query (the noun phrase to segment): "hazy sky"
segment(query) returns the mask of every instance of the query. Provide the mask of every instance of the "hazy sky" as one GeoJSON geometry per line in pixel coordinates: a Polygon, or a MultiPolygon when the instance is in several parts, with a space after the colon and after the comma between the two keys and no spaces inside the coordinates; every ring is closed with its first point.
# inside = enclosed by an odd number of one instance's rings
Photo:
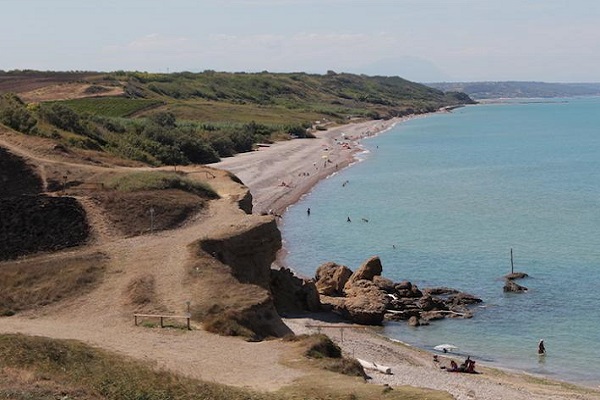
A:
{"type": "Polygon", "coordinates": [[[415,81],[531,80],[557,82],[600,82],[600,0],[167,0],[0,0],[0,69],[77,70],[135,70],[161,72],[217,70],[222,71],[300,71],[322,73],[328,71],[389,75],[397,75],[415,81]]]}

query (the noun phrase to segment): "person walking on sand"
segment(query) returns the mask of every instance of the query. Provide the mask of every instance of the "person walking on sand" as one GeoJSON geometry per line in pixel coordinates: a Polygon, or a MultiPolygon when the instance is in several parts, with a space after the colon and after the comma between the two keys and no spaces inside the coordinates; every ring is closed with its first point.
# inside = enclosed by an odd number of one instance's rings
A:
{"type": "Polygon", "coordinates": [[[541,355],[545,355],[546,351],[543,338],[539,341],[538,348],[538,354],[541,355]]]}

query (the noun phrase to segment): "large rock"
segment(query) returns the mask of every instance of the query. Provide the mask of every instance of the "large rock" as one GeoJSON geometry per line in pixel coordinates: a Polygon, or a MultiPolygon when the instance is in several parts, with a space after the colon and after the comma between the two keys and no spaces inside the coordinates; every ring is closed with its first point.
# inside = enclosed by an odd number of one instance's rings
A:
{"type": "Polygon", "coordinates": [[[367,280],[360,280],[346,290],[345,313],[347,318],[356,323],[367,325],[380,325],[383,321],[388,304],[390,300],[388,296],[372,282],[367,280]]]}
{"type": "Polygon", "coordinates": [[[387,293],[391,294],[395,292],[395,283],[389,279],[381,276],[374,276],[373,279],[373,283],[380,289],[387,293]]]}
{"type": "Polygon", "coordinates": [[[316,272],[315,279],[316,288],[320,294],[328,296],[343,296],[344,287],[348,280],[352,274],[351,270],[345,266],[331,262],[327,262],[319,267],[316,272]]]}
{"type": "Polygon", "coordinates": [[[398,297],[403,298],[419,298],[423,296],[423,293],[419,290],[417,286],[408,281],[403,281],[395,285],[395,292],[398,297]]]}
{"type": "Polygon", "coordinates": [[[447,311],[448,309],[447,305],[440,299],[439,299],[426,295],[419,300],[417,304],[421,310],[426,312],[429,311],[447,311]]]}
{"type": "Polygon", "coordinates": [[[469,305],[481,303],[482,299],[468,293],[463,292],[459,292],[450,296],[448,300],[449,304],[454,306],[463,305],[469,305]]]}
{"type": "Polygon", "coordinates": [[[379,256],[374,256],[365,261],[357,271],[352,274],[345,286],[345,290],[346,290],[353,285],[358,281],[363,280],[372,281],[375,276],[380,276],[382,272],[382,265],[379,256]]]}

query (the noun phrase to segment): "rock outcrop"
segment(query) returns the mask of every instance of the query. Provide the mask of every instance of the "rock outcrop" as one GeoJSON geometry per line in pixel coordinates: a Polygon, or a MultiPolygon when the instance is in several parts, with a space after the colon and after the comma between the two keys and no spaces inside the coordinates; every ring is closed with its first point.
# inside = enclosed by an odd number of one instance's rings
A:
{"type": "Polygon", "coordinates": [[[322,265],[317,269],[315,277],[316,285],[319,293],[328,296],[343,296],[344,292],[344,287],[352,274],[352,272],[348,267],[331,262],[329,262],[322,265]]]}
{"type": "Polygon", "coordinates": [[[318,291],[315,285],[314,281],[303,279],[297,276],[289,269],[285,268],[279,269],[271,269],[270,289],[273,296],[276,309],[280,315],[291,313],[299,313],[308,311],[313,312],[321,311],[321,305],[318,291]]]}
{"type": "Polygon", "coordinates": [[[395,320],[407,320],[411,326],[427,325],[430,320],[445,318],[469,318],[473,315],[468,306],[478,303],[482,300],[470,294],[461,292],[455,289],[443,287],[437,288],[427,288],[422,291],[415,285],[408,281],[404,281],[397,283],[381,276],[382,266],[379,257],[372,257],[364,263],[356,272],[351,274],[349,278],[345,278],[349,273],[347,267],[330,262],[319,267],[316,276],[316,286],[321,296],[321,301],[324,306],[340,314],[355,323],[370,325],[380,325],[385,318],[395,320]],[[334,279],[341,275],[340,271],[344,271],[344,279],[334,279]]]}

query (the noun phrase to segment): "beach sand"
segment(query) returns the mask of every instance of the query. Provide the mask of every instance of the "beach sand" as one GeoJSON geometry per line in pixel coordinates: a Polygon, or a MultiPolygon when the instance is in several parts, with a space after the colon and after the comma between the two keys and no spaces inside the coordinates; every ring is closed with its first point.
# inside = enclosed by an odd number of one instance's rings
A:
{"type": "Polygon", "coordinates": [[[355,161],[354,155],[361,150],[358,142],[362,139],[379,133],[406,119],[396,118],[391,120],[371,121],[345,125],[318,132],[316,139],[297,139],[273,144],[253,152],[240,154],[210,165],[217,168],[228,170],[237,176],[249,187],[253,197],[254,213],[267,213],[271,212],[280,216],[288,206],[296,202],[321,180],[335,173],[355,161]]]}
{"type": "MultiPolygon", "coordinates": [[[[342,341],[342,330],[338,328],[326,328],[322,330],[339,344],[346,356],[354,357],[391,367],[391,376],[369,370],[371,382],[393,386],[407,385],[448,391],[457,399],[600,399],[600,390],[552,381],[526,374],[483,367],[477,363],[476,370],[482,373],[475,375],[448,372],[440,366],[449,366],[450,358],[438,355],[439,362],[433,362],[433,354],[379,336],[373,329],[330,320],[333,316],[314,315],[309,317],[284,319],[286,323],[296,334],[317,332],[315,328],[308,329],[306,325],[332,325],[344,327],[342,341]]],[[[254,213],[271,213],[277,215],[283,214],[286,208],[297,201],[321,180],[354,162],[356,153],[361,150],[359,143],[361,139],[383,132],[406,119],[394,119],[385,121],[371,121],[345,125],[333,128],[325,132],[317,132],[317,139],[298,139],[262,147],[257,151],[226,159],[212,166],[230,171],[238,176],[250,190],[253,196],[254,213]]],[[[464,360],[455,358],[459,364],[464,360]]]]}

